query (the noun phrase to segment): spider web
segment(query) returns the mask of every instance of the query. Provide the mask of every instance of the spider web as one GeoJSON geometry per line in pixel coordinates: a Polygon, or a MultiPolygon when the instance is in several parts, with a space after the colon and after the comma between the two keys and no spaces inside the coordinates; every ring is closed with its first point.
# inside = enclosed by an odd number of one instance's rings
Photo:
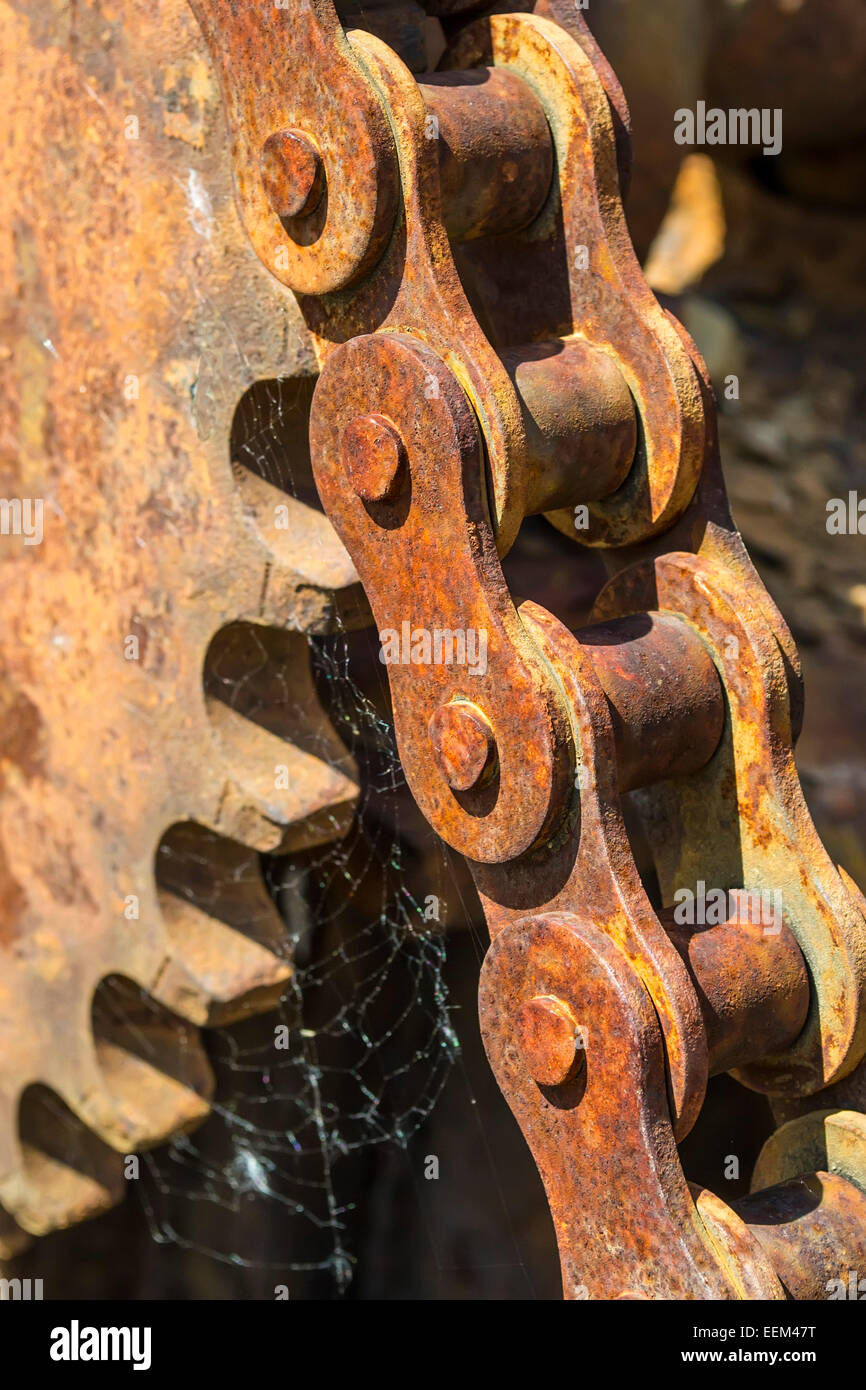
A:
{"type": "MultiPolygon", "coordinates": [[[[349,631],[338,618],[335,632],[305,639],[314,680],[327,717],[360,770],[360,804],[345,837],[290,855],[241,858],[226,871],[237,879],[262,874],[287,929],[282,951],[295,969],[276,1012],[204,1033],[218,1085],[211,1116],[202,1128],[142,1157],[142,1181],[136,1184],[153,1238],[246,1270],[273,1270],[275,1290],[283,1283],[292,1296],[292,1274],[319,1271],[339,1295],[349,1288],[356,1264],[366,1187],[382,1147],[404,1148],[433,1109],[458,1052],[445,983],[444,889],[449,879],[445,851],[410,801],[399,762],[375,631],[349,631]]],[[[305,444],[310,382],[297,378],[257,383],[240,401],[232,434],[232,462],[308,505],[316,498],[305,444]]],[[[220,697],[230,704],[257,671],[222,674],[220,697]]],[[[263,645],[256,661],[274,675],[272,656],[263,645]]],[[[333,744],[317,748],[306,749],[333,760],[333,744]]]]}

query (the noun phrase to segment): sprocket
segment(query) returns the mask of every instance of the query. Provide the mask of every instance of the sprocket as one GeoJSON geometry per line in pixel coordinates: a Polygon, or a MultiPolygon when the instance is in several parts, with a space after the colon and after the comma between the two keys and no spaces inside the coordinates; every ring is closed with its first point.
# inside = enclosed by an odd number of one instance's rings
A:
{"type": "Polygon", "coordinates": [[[205,1117],[213,1079],[196,1029],[268,1007],[278,999],[292,970],[287,937],[260,875],[259,853],[301,848],[339,835],[350,819],[357,786],[354,766],[316,701],[308,660],[308,634],[325,631],[358,593],[353,567],[323,515],[232,460],[229,445],[241,393],[258,379],[307,378],[314,364],[294,300],[259,266],[233,206],[225,118],[205,45],[186,0],[159,0],[151,7],[77,6],[49,23],[36,3],[2,10],[6,111],[1,160],[11,218],[0,240],[5,367],[2,400],[2,494],[38,505],[42,534],[1,536],[6,620],[0,646],[0,1183],[8,1254],[26,1239],[101,1211],[123,1191],[123,1155],[184,1131],[205,1117]]]}

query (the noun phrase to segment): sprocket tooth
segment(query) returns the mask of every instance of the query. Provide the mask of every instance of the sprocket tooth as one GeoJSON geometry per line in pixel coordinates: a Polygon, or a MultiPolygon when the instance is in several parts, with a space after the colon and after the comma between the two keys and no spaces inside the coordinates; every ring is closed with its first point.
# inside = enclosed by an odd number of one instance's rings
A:
{"type": "Polygon", "coordinates": [[[278,1001],[292,973],[286,929],[267,890],[257,853],[195,822],[182,822],[171,828],[162,841],[157,856],[159,901],[171,956],[151,991],[165,1005],[196,1024],[222,1024],[268,1008],[278,1001]]]}
{"type": "Polygon", "coordinates": [[[93,1121],[101,1138],[122,1154],[152,1146],[197,1127],[208,1115],[215,1082],[196,1027],[174,1015],[131,982],[116,977],[104,980],[95,995],[93,1011],[94,1044],[111,1113],[93,1121]]]}
{"type": "Polygon", "coordinates": [[[292,622],[292,627],[267,625],[261,621],[238,620],[222,627],[214,636],[206,654],[203,677],[204,692],[279,737],[329,763],[342,767],[348,775],[355,776],[354,764],[321,705],[313,676],[310,641],[305,631],[294,626],[299,619],[286,600],[280,622],[292,622]]]}
{"type": "Polygon", "coordinates": [[[211,822],[213,829],[260,852],[280,852],[338,837],[349,828],[358,792],[358,784],[342,772],[265,729],[218,700],[208,700],[209,715],[227,766],[236,769],[235,776],[225,780],[220,803],[211,822]]]}
{"type": "MultiPolygon", "coordinates": [[[[290,964],[254,940],[194,904],[171,893],[160,894],[160,902],[172,948],[172,957],[154,992],[156,998],[180,1015],[201,1026],[220,1026],[276,1006],[293,974],[290,964]]],[[[275,925],[280,929],[283,925],[274,910],[275,925]]]]}
{"type": "Polygon", "coordinates": [[[53,1092],[42,1086],[31,1086],[22,1097],[20,1117],[21,1144],[19,1165],[0,1180],[0,1199],[7,1214],[23,1232],[36,1236],[67,1227],[107,1211],[121,1200],[124,1191],[123,1160],[86,1127],[53,1092]]]}
{"type": "Polygon", "coordinates": [[[369,612],[354,564],[327,518],[318,510],[291,495],[239,463],[234,469],[245,514],[253,520],[275,560],[274,573],[266,593],[264,616],[275,624],[280,624],[286,607],[280,607],[281,578],[294,589],[300,577],[323,594],[333,595],[337,591],[357,590],[352,597],[369,612]]]}
{"type": "Polygon", "coordinates": [[[8,1179],[0,1183],[0,1194],[7,1209],[25,1233],[38,1236],[79,1223],[108,1211],[122,1199],[124,1188],[121,1155],[114,1155],[116,1162],[112,1170],[105,1169],[99,1176],[92,1176],[78,1171],[66,1163],[28,1146],[23,1146],[23,1165],[8,1179]]]}
{"type": "Polygon", "coordinates": [[[8,1261],[25,1252],[32,1243],[32,1237],[22,1229],[10,1214],[0,1206],[0,1262],[8,1261]]]}

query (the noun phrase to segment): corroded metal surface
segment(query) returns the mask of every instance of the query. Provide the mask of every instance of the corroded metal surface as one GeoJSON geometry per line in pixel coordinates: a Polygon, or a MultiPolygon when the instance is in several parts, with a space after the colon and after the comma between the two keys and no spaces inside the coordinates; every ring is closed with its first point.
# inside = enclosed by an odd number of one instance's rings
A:
{"type": "MultiPolygon", "coordinates": [[[[236,193],[255,252],[278,279],[295,290],[318,294],[339,289],[356,279],[377,259],[391,234],[396,204],[396,185],[392,138],[378,95],[364,80],[330,0],[307,0],[292,6],[250,4],[245,0],[193,0],[193,7],[209,43],[219,75],[232,131],[232,156],[236,193]],[[269,140],[292,130],[315,143],[322,165],[322,195],[315,205],[275,210],[268,193],[275,191],[272,179],[262,180],[262,155],[271,174],[269,140]]],[[[287,189],[288,151],[283,152],[283,184],[287,189]]]]}
{"type": "Polygon", "coordinates": [[[861,1188],[866,1187],[866,1115],[857,1110],[827,1109],[809,1112],[783,1124],[766,1141],[755,1164],[752,1181],[755,1190],[773,1186],[812,1171],[826,1171],[843,1177],[861,1188]]]}
{"type": "Polygon", "coordinates": [[[669,614],[648,612],[586,627],[574,634],[588,655],[611,711],[620,791],[624,791],[696,772],[709,762],[718,748],[725,721],[725,700],[722,686],[708,649],[692,627],[669,614]]]}
{"type": "Polygon", "coordinates": [[[525,504],[528,515],[570,503],[573,498],[591,502],[615,492],[631,470],[637,446],[637,422],[635,406],[624,375],[614,359],[586,344],[582,339],[555,339],[503,349],[502,359],[517,390],[525,421],[527,450],[524,465],[528,486],[525,504]]]}
{"type": "Polygon", "coordinates": [[[181,0],[148,6],[2,6],[4,227],[0,245],[3,326],[2,493],[44,500],[42,544],[3,535],[2,742],[0,749],[0,1203],[30,1231],[44,1231],[100,1209],[122,1189],[121,1154],[191,1127],[204,1117],[212,1083],[195,1025],[237,1017],[275,1001],[292,970],[284,930],[261,878],[257,852],[329,838],[349,822],[356,788],[351,762],[316,704],[303,636],[334,621],[334,590],[353,591],[354,569],[322,516],[275,490],[255,515],[233,478],[228,446],[234,409],[244,388],[257,378],[305,374],[313,363],[298,311],[256,261],[235,213],[217,81],[194,18],[181,0]],[[235,700],[224,673],[277,671],[285,711],[277,724],[235,700]],[[275,503],[285,504],[290,530],[275,523],[275,503]],[[282,651],[268,636],[279,627],[282,651]]]}
{"type": "Polygon", "coordinates": [[[667,1081],[678,1139],[690,1131],[703,1102],[708,1072],[703,1020],[695,990],[681,959],[653,909],[632,857],[620,799],[614,716],[595,669],[591,645],[585,646],[555,618],[536,604],[521,604],[520,615],[562,685],[571,715],[577,768],[564,830],[540,852],[518,857],[501,866],[473,865],[473,872],[492,935],[535,912],[580,914],[603,929],[632,962],[655,1005],[664,1038],[667,1057],[667,1081]]]}
{"type": "Polygon", "coordinates": [[[810,1000],[810,983],[805,961],[794,936],[780,915],[778,921],[752,922],[745,893],[733,894],[735,906],[733,917],[711,927],[677,925],[673,908],[662,909],[659,915],[694,979],[706,1028],[710,1076],[788,1047],[800,1034],[807,1019],[810,1000]]]}
{"type": "MultiPolygon", "coordinates": [[[[519,74],[545,106],[556,150],[559,195],[523,233],[499,236],[487,246],[471,243],[461,248],[457,261],[463,281],[473,284],[473,297],[493,341],[500,349],[540,338],[554,324],[558,334],[573,334],[611,354],[628,382],[640,420],[641,441],[626,481],[609,497],[591,504],[581,540],[588,544],[623,545],[667,528],[689,502],[699,474],[703,437],[702,405],[684,347],[646,284],[629,239],[622,210],[616,133],[603,77],[584,46],[558,25],[534,16],[496,16],[466,30],[447,57],[458,67],[493,61],[519,74]]],[[[572,510],[553,518],[573,534],[572,510]]]]}
{"type": "Polygon", "coordinates": [[[333,354],[317,385],[311,420],[311,446],[320,494],[341,538],[354,549],[379,630],[397,635],[400,651],[384,652],[393,696],[398,747],[412,792],[440,835],[472,859],[499,862],[526,850],[549,824],[554,805],[562,815],[562,794],[571,776],[570,751],[562,699],[519,620],[497,562],[495,540],[487,518],[478,427],[465,393],[438,356],[419,338],[389,333],[356,338],[333,354]],[[435,709],[454,698],[478,702],[490,722],[499,747],[499,773],[495,786],[478,787],[456,797],[432,755],[428,726],[435,709]],[[344,433],[362,415],[373,392],[378,412],[393,423],[409,456],[404,485],[391,503],[366,504],[347,485],[343,448],[344,433]],[[461,634],[465,651],[436,659],[434,642],[461,634]],[[412,660],[410,636],[418,628],[431,649],[425,660],[412,660]],[[447,568],[430,584],[431,556],[447,554],[447,568]]]}
{"type": "Polygon", "coordinates": [[[803,1300],[824,1298],[835,1282],[847,1289],[850,1271],[861,1271],[866,1260],[866,1193],[846,1179],[823,1171],[795,1178],[734,1202],[732,1206],[762,1246],[789,1298],[803,1300]]]}
{"type": "Polygon", "coordinates": [[[797,939],[810,970],[812,995],[809,1019],[794,1046],[743,1071],[746,1083],[771,1092],[809,1094],[849,1072],[861,1058],[866,1044],[866,925],[859,907],[824,850],[809,817],[796,772],[783,662],[771,630],[736,578],[714,560],[676,552],[623,572],[603,590],[595,608],[600,617],[642,610],[647,598],[683,615],[709,644],[724,680],[728,706],[726,735],[714,759],[688,780],[674,781],[646,795],[647,823],[663,894],[669,901],[676,886],[702,881],[733,883],[738,874],[749,891],[779,893],[786,921],[797,939]]]}
{"type": "Polygon", "coordinates": [[[652,1298],[736,1298],[736,1286],[720,1262],[699,1218],[678,1161],[665,1095],[663,1050],[655,1011],[628,960],[607,933],[566,914],[544,915],[510,924],[495,937],[482,968],[480,1007],[485,1045],[494,1073],[527,1139],[545,1184],[559,1246],[565,1297],[611,1298],[625,1293],[652,1298]],[[517,1013],[523,1000],[551,994],[568,1006],[584,1030],[586,1066],[558,1086],[539,1085],[530,1075],[518,1043],[517,1013]]]}
{"type": "MultiPolygon", "coordinates": [[[[779,1298],[785,1286],[802,1295],[826,1264],[813,1250],[794,1279],[798,1245],[833,1228],[845,1250],[859,1248],[863,1211],[858,1187],[842,1177],[811,1223],[792,1210],[792,1229],[775,1243],[712,1194],[690,1191],[674,1150],[699,1113],[709,1070],[734,1069],[748,1084],[778,1094],[811,1094],[856,1068],[866,1049],[866,929],[860,900],[826,856],[806,812],[792,757],[802,701],[797,656],[789,632],[757,579],[728,513],[718,458],[712,390],[693,343],[648,293],[624,229],[620,200],[626,123],[605,65],[579,22],[495,15],[459,31],[442,61],[449,75],[419,86],[380,43],[356,33],[351,40],[391,117],[404,200],[397,234],[369,283],[349,300],[304,307],[324,361],[310,419],[313,463],[322,498],[357,565],[379,627],[432,633],[444,626],[491,637],[491,659],[473,681],[432,654],[387,661],[401,754],[414,795],[438,832],[468,855],[494,939],[481,978],[481,1017],[488,1056],[542,1172],[559,1239],[566,1296],[779,1298]],[[531,601],[515,613],[498,564],[523,516],[541,509],[578,542],[602,548],[611,577],[596,603],[593,626],[575,634],[531,601]],[[527,159],[536,102],[546,112],[557,172],[546,201],[522,228],[500,173],[513,145],[514,167],[527,159]],[[387,490],[354,488],[341,442],[372,418],[388,422],[406,452],[386,472],[387,490]],[[665,908],[657,913],[637,873],[619,799],[622,790],[638,788],[665,908]],[[730,908],[702,934],[676,932],[670,910],[684,885],[718,884],[730,908]],[[586,354],[598,411],[587,468],[579,393],[562,366],[575,349],[586,354]],[[512,80],[495,147],[481,139],[495,102],[478,96],[501,68],[526,84],[524,120],[517,118],[521,87],[512,80]],[[424,108],[449,130],[453,155],[433,155],[424,108]],[[740,905],[768,893],[778,904],[754,932],[740,905]],[[485,172],[476,145],[499,151],[497,170],[485,172]],[[617,389],[624,382],[634,403],[635,436],[617,389]],[[606,387],[589,350],[617,368],[606,387]],[[612,1275],[607,1251],[621,1251],[612,1275]]],[[[541,176],[546,174],[544,139],[533,137],[541,176]]]]}
{"type": "Polygon", "coordinates": [[[468,73],[448,72],[432,75],[419,86],[435,130],[440,169],[440,189],[445,226],[452,241],[469,241],[490,231],[518,230],[534,221],[547,199],[553,175],[553,149],[544,109],[515,74],[496,68],[477,68],[468,73]]]}
{"type": "MultiPolygon", "coordinates": [[[[452,24],[439,73],[417,76],[380,34],[344,30],[328,0],[300,0],[290,9],[194,0],[224,89],[239,214],[262,264],[297,292],[319,371],[309,437],[318,493],[363,582],[380,633],[407,782],[434,828],[469,859],[493,937],[481,979],[481,1024],[491,1065],[535,1156],[555,1219],[566,1297],[740,1298],[806,1296],[827,1269],[830,1247],[860,1257],[865,1220],[860,1159],[838,1174],[818,1164],[735,1207],[688,1185],[676,1148],[699,1114],[709,1072],[724,1066],[775,1097],[809,1096],[855,1072],[866,1051],[866,928],[862,901],[825,854],[806,812],[792,756],[803,699],[793,639],[756,576],[726,507],[707,372],[688,336],[651,295],[629,240],[621,202],[628,166],[628,115],[617,83],[581,18],[546,0],[543,10],[452,24]],[[588,627],[575,633],[531,600],[516,608],[500,566],[525,516],[541,511],[578,543],[601,550],[610,576],[588,627]],[[669,913],[681,890],[703,884],[729,900],[777,893],[780,904],[755,934],[728,910],[699,937],[677,938],[669,913]],[[633,856],[620,793],[638,791],[664,908],[656,911],[633,856]]],[[[182,638],[197,667],[157,667],[177,693],[189,761],[170,813],[247,846],[275,849],[301,824],[321,835],[323,811],[347,791],[304,764],[284,805],[268,794],[266,767],[279,736],[213,696],[202,621],[182,638]],[[202,786],[195,710],[235,777],[212,757],[202,786]]],[[[241,506],[210,454],[187,492],[172,467],[178,545],[156,561],[183,575],[184,622],[204,608],[210,628],[281,621],[299,628],[299,582],[262,561],[262,534],[237,544],[241,506]],[[213,554],[231,553],[231,575],[214,584],[213,554]]],[[[206,1077],[149,1097],[144,1122],[131,1094],[137,1074],[109,1021],[95,1020],[105,1086],[93,1092],[93,1059],[64,1074],[60,1093],[110,1142],[144,1141],[157,1113],[163,1128],[194,1122],[206,1077]]],[[[116,922],[107,931],[109,970],[145,984],[180,1014],[189,991],[160,933],[174,921],[176,940],[200,940],[169,871],[162,884],[172,906],[118,958],[116,922]]],[[[127,602],[153,561],[126,565],[88,534],[87,574],[107,566],[127,602]]],[[[207,296],[226,313],[234,285],[224,257],[207,296]]],[[[351,565],[331,548],[324,570],[351,583],[351,565]]],[[[199,237],[203,203],[194,178],[187,219],[199,237]]],[[[160,363],[171,333],[151,327],[150,358],[160,363]]],[[[86,230],[98,247],[102,197],[96,190],[86,230]]],[[[278,290],[243,267],[269,306],[278,290]]],[[[184,834],[175,829],[167,846],[183,866],[184,834]]],[[[26,1193],[0,1187],[32,1221],[26,1193]]],[[[233,268],[241,263],[239,226],[232,226],[233,268]]],[[[184,453],[173,434],[160,457],[184,453]]],[[[48,299],[63,330],[71,314],[48,299]]]]}

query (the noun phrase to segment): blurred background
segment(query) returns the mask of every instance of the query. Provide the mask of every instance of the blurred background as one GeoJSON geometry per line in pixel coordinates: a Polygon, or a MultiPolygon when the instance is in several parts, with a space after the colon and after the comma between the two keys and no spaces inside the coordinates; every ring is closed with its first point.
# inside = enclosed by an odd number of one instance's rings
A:
{"type": "MultiPolygon", "coordinates": [[[[339,622],[308,642],[319,699],[361,769],[359,814],[347,840],[265,863],[267,881],[295,942],[300,977],[280,1009],[303,1061],[274,1059],[274,1016],[245,1021],[205,1037],[218,1080],[215,1113],[194,1135],[147,1156],[124,1204],[104,1216],[39,1240],[5,1265],[4,1272],[45,1279],[45,1297],[273,1298],[279,1285],[293,1298],[410,1299],[557,1299],[559,1278],[550,1219],[535,1166],[489,1072],[478,1033],[475,992],[487,935],[468,873],[430,834],[400,780],[376,635],[362,625],[339,622]],[[377,1040],[373,1057],[356,1046],[359,1029],[377,1040]]],[[[858,0],[592,0],[581,9],[624,87],[632,115],[634,170],[626,211],[652,287],[692,333],[708,364],[719,400],[723,462],[733,513],[760,574],[792,630],[803,662],[807,707],[797,758],[810,809],[829,853],[866,889],[866,572],[863,536],[827,533],[827,502],[865,489],[866,203],[866,12],[858,0]],[[723,107],[781,108],[784,144],[775,158],[741,147],[688,150],[673,141],[675,110],[702,101],[723,107]]],[[[72,78],[54,96],[60,110],[84,100],[82,82],[105,95],[115,79],[96,57],[114,43],[118,67],[175,71],[154,89],[175,123],[163,159],[176,159],[179,123],[201,131],[193,154],[214,200],[226,196],[226,141],[213,80],[187,78],[209,64],[203,42],[181,0],[157,0],[145,25],[134,5],[74,6],[17,0],[21,52],[58,49],[72,78]],[[152,44],[161,25],[171,42],[152,44]]],[[[687,1176],[731,1197],[747,1189],[750,1163],[773,1124],[767,1102],[724,1077],[715,1079],[703,1116],[682,1150],[687,1176]],[[729,1156],[739,1158],[740,1178],[725,1176],[729,1156]]],[[[235,415],[230,449],[235,463],[311,498],[302,427],[309,394],[276,378],[254,387],[235,415]],[[291,454],[291,481],[273,476],[291,454]]],[[[596,561],[537,518],[527,522],[505,565],[512,588],[583,622],[597,585],[596,561]]],[[[470,6],[344,5],[343,15],[433,53],[470,6]]]]}

